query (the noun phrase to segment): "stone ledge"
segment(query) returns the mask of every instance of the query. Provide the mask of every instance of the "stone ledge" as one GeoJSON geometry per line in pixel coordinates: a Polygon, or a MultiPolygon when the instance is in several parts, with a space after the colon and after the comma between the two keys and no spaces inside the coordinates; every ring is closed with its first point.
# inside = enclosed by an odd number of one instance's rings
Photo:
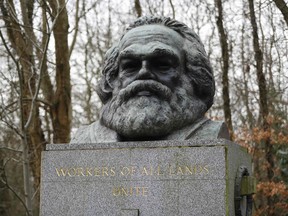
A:
{"type": "Polygon", "coordinates": [[[70,144],[50,144],[46,145],[46,151],[65,150],[87,150],[108,149],[112,149],[117,148],[115,149],[124,148],[155,148],[178,147],[196,147],[221,146],[234,145],[245,151],[245,148],[241,147],[241,146],[230,141],[225,139],[217,139],[215,140],[188,140],[184,141],[170,140],[149,141],[133,142],[126,142],[104,143],[92,143],[70,144]]]}

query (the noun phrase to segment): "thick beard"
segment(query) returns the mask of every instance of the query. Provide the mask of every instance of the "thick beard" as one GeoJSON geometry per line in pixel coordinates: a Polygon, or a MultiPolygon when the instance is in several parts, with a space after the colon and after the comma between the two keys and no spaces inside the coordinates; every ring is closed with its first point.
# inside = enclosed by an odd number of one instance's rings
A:
{"type": "Polygon", "coordinates": [[[195,97],[192,89],[187,81],[183,80],[182,87],[176,87],[173,92],[167,87],[158,82],[150,80],[142,81],[135,81],[124,89],[123,89],[104,106],[100,117],[103,124],[107,127],[115,131],[124,138],[131,140],[147,140],[158,139],[166,136],[175,130],[177,130],[191,124],[204,115],[207,106],[200,100],[195,97]],[[148,90],[153,94],[149,96],[137,96],[137,92],[148,90]]]}

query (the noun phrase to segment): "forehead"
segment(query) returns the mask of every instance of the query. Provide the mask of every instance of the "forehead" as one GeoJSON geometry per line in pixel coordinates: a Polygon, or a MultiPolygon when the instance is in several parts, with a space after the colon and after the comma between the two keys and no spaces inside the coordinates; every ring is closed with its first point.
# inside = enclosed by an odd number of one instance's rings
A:
{"type": "Polygon", "coordinates": [[[179,34],[173,30],[167,27],[160,25],[146,25],[144,26],[137,27],[133,29],[126,33],[119,43],[120,47],[120,52],[124,51],[145,52],[154,51],[152,50],[146,50],[149,49],[155,49],[159,48],[164,49],[173,49],[174,51],[181,52],[183,45],[185,39],[179,34]]]}

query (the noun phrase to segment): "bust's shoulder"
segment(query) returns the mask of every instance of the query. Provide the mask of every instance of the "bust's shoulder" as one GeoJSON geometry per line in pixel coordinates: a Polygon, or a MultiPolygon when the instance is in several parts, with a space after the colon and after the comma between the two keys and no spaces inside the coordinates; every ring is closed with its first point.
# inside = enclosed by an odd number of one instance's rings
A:
{"type": "Polygon", "coordinates": [[[229,136],[229,132],[227,127],[225,123],[221,121],[213,121],[205,117],[199,119],[192,124],[173,132],[173,133],[168,136],[167,135],[167,140],[182,140],[203,139],[215,139],[219,138],[230,139],[229,136]]]}
{"type": "Polygon", "coordinates": [[[96,143],[113,142],[117,142],[117,136],[116,132],[102,125],[100,121],[97,121],[89,125],[80,127],[75,134],[70,142],[70,144],[77,143],[96,143]]]}
{"type": "MultiPolygon", "coordinates": [[[[179,140],[202,139],[215,139],[220,138],[229,139],[229,132],[227,127],[225,123],[221,121],[213,121],[207,118],[203,118],[192,124],[179,130],[173,132],[173,133],[166,137],[167,140],[179,140]]],[[[116,132],[102,125],[100,121],[97,121],[87,126],[83,126],[78,129],[73,138],[70,142],[70,144],[77,143],[97,143],[118,142],[119,140],[116,132]]]]}
{"type": "Polygon", "coordinates": [[[188,139],[212,139],[223,138],[228,140],[230,139],[229,132],[227,125],[222,121],[215,121],[208,119],[193,133],[193,135],[188,139]]]}
{"type": "Polygon", "coordinates": [[[73,136],[70,142],[70,144],[77,143],[90,143],[90,141],[87,131],[90,129],[87,129],[91,126],[89,125],[85,125],[87,126],[82,126],[79,128],[78,128],[76,132],[73,136]]]}

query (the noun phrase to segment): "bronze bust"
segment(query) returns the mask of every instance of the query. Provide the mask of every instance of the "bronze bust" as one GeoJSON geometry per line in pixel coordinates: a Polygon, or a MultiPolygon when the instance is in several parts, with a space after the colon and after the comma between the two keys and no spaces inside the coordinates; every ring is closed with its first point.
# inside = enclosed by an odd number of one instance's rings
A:
{"type": "Polygon", "coordinates": [[[212,121],[205,117],[205,112],[212,106],[215,89],[215,84],[212,69],[200,38],[184,24],[175,20],[165,17],[141,17],[128,27],[118,43],[108,50],[102,72],[102,77],[98,85],[98,94],[104,105],[101,112],[99,120],[86,127],[81,127],[70,143],[92,143],[126,141],[173,140],[229,138],[228,130],[224,123],[212,121]]]}

